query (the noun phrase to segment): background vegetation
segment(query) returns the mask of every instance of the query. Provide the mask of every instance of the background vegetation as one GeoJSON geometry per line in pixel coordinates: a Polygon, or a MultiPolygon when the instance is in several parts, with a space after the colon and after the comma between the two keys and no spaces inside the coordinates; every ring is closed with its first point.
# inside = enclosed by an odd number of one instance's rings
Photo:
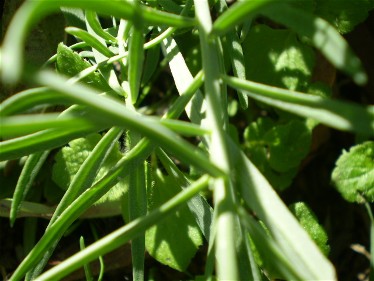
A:
{"type": "Polygon", "coordinates": [[[374,197],[374,55],[374,1],[326,1],[312,0],[279,2],[271,1],[175,0],[119,1],[41,1],[5,1],[3,5],[1,58],[0,157],[0,226],[0,263],[3,280],[60,280],[133,280],[369,280],[373,273],[373,220],[371,203],[374,197]]]}

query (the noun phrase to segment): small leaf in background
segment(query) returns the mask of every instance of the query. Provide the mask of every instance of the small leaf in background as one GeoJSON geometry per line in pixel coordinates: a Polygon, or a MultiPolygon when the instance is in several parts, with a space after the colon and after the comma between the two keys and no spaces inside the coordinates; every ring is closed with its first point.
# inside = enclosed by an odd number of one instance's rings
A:
{"type": "MultiPolygon", "coordinates": [[[[52,178],[57,185],[64,190],[66,190],[74,176],[82,164],[99,141],[101,137],[99,134],[93,134],[84,138],[80,138],[69,142],[69,146],[64,147],[56,154],[55,159],[56,162],[53,167],[52,178]]],[[[121,180],[113,187],[99,200],[94,204],[111,203],[116,202],[122,199],[125,192],[127,192],[127,186],[125,185],[123,180],[121,180]]],[[[95,180],[95,183],[104,176],[109,170],[112,167],[121,159],[122,155],[117,145],[115,147],[106,160],[100,170],[95,180]]]]}
{"type": "MultiPolygon", "coordinates": [[[[186,205],[178,210],[175,214],[171,215],[160,223],[147,230],[146,235],[146,248],[150,255],[160,262],[173,268],[180,271],[185,271],[198,248],[203,242],[202,235],[198,227],[192,214],[186,205]]],[[[155,183],[151,190],[148,194],[149,198],[149,205],[150,211],[156,208],[181,191],[181,189],[171,177],[163,176],[159,173],[155,173],[155,183]]]]}
{"type": "MultiPolygon", "coordinates": [[[[56,67],[59,73],[63,74],[67,76],[72,77],[76,75],[85,69],[92,65],[86,61],[70,48],[62,43],[59,43],[57,51],[57,56],[56,67]]],[[[99,73],[95,72],[82,79],[87,84],[105,91],[106,90],[110,89],[108,85],[102,76],[99,73]]]]}
{"type": "Polygon", "coordinates": [[[289,89],[294,90],[303,91],[307,86],[312,74],[315,62],[314,52],[311,47],[301,43],[298,39],[295,33],[289,30],[279,29],[273,29],[265,25],[260,24],[253,27],[242,44],[245,61],[245,65],[248,79],[253,81],[289,89]]]}
{"type": "Polygon", "coordinates": [[[261,171],[274,187],[281,190],[289,186],[298,170],[298,166],[308,153],[311,143],[311,129],[307,126],[305,121],[295,119],[285,124],[278,124],[269,118],[259,118],[256,122],[252,122],[246,129],[244,133],[245,144],[245,150],[248,156],[261,171]]]}
{"type": "Polygon", "coordinates": [[[325,19],[335,26],[340,33],[343,34],[347,33],[353,30],[356,25],[364,21],[367,18],[369,10],[374,8],[374,2],[370,0],[346,0],[342,1],[332,0],[315,0],[316,6],[315,14],[325,19]]]}
{"type": "Polygon", "coordinates": [[[299,221],[301,225],[307,232],[320,249],[325,256],[329,256],[328,255],[330,251],[330,247],[328,244],[328,237],[323,227],[319,224],[316,216],[310,208],[303,202],[298,202],[290,205],[289,207],[291,211],[299,221]]]}
{"type": "Polygon", "coordinates": [[[336,166],[332,174],[332,182],[340,193],[347,201],[352,202],[362,203],[365,201],[374,202],[374,141],[368,141],[350,148],[349,152],[343,151],[343,153],[336,162],[336,166]]]}

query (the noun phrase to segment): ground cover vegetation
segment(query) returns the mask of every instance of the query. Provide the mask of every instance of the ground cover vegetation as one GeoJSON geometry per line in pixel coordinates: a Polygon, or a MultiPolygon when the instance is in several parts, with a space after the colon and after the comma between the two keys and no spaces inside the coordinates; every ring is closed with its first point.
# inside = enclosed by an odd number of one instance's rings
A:
{"type": "Polygon", "coordinates": [[[374,2],[370,0],[229,1],[223,0],[138,0],[127,1],[57,0],[7,1],[3,3],[2,38],[0,53],[1,90],[0,163],[0,266],[3,280],[344,280],[368,280],[373,277],[374,227],[371,203],[374,199],[374,86],[373,55],[363,47],[374,47],[374,2]]]}

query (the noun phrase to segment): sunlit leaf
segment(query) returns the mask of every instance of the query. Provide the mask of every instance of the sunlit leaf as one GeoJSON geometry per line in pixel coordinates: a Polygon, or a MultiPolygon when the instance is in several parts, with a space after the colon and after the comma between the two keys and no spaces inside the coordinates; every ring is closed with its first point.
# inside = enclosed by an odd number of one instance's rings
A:
{"type": "Polygon", "coordinates": [[[352,202],[363,203],[365,199],[370,202],[374,202],[374,141],[369,141],[362,144],[354,146],[348,152],[343,150],[343,153],[337,161],[336,166],[332,174],[332,180],[337,189],[340,193],[347,201],[352,202]]]}

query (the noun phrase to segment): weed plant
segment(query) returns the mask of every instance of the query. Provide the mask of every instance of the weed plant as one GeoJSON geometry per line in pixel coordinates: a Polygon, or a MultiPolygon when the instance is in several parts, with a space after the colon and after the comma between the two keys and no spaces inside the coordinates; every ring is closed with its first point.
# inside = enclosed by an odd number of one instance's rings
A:
{"type": "Polygon", "coordinates": [[[132,272],[133,280],[151,280],[150,273],[144,265],[146,252],[159,262],[182,272],[186,271],[199,246],[207,245],[204,273],[189,278],[196,280],[336,280],[335,270],[328,258],[329,248],[327,235],[310,208],[302,201],[287,207],[276,193],[289,187],[309,152],[314,132],[321,125],[355,134],[360,142],[340,158],[332,175],[332,181],[347,201],[365,203],[371,216],[370,203],[374,197],[374,107],[355,104],[331,98],[331,76],[318,74],[318,55],[362,86],[367,79],[360,62],[342,36],[364,20],[374,5],[369,1],[271,1],[267,0],[227,2],[223,0],[164,0],[122,1],[26,0],[15,13],[7,29],[1,48],[1,79],[4,86],[2,95],[0,159],[3,170],[14,162],[23,169],[13,182],[2,183],[1,215],[10,219],[11,226],[20,217],[41,217],[50,220],[44,232],[11,275],[9,280],[59,280],[84,266],[87,281],[94,278],[89,265],[93,260],[102,260],[98,280],[105,280],[105,268],[101,257],[131,241],[132,272]],[[62,237],[79,219],[118,216],[124,217],[122,226],[86,247],[84,236],[80,240],[81,250],[52,268],[44,269],[62,237]],[[57,53],[39,67],[29,62],[24,50],[33,27],[45,17],[59,12],[65,15],[67,40],[55,47],[57,53]],[[27,197],[43,175],[44,183],[39,199],[33,202],[27,197]],[[31,87],[11,95],[4,88],[22,82],[31,87]]]}

